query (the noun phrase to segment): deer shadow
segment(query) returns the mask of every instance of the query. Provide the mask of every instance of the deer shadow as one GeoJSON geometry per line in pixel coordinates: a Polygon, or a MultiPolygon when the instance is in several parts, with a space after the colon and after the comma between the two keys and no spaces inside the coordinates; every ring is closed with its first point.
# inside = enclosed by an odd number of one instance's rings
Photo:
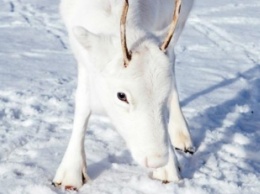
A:
{"type": "Polygon", "coordinates": [[[191,119],[190,124],[194,123],[199,124],[199,126],[191,130],[195,144],[198,149],[194,155],[190,157],[186,157],[186,162],[184,158],[184,166],[182,173],[185,178],[192,178],[195,172],[199,171],[207,162],[212,155],[212,153],[216,153],[222,149],[223,145],[230,144],[233,142],[235,134],[242,134],[249,138],[250,143],[243,145],[243,150],[246,156],[243,159],[247,166],[244,172],[248,172],[253,169],[256,173],[260,173],[260,166],[257,164],[260,160],[256,160],[252,156],[252,152],[259,151],[259,142],[257,146],[257,142],[260,138],[260,133],[256,131],[260,128],[260,65],[255,65],[254,67],[244,72],[240,73],[234,78],[225,80],[209,88],[199,92],[183,100],[181,104],[186,105],[202,95],[204,95],[222,87],[226,87],[240,80],[245,81],[249,87],[242,89],[235,97],[215,106],[209,108],[195,117],[191,119]],[[236,112],[238,107],[248,109],[245,111],[241,111],[236,118],[234,123],[225,124],[225,119],[228,120],[228,114],[236,112]],[[212,133],[221,127],[219,138],[214,141],[205,141],[207,133],[212,133]],[[200,149],[200,147],[203,147],[202,144],[206,144],[206,148],[200,149]]]}

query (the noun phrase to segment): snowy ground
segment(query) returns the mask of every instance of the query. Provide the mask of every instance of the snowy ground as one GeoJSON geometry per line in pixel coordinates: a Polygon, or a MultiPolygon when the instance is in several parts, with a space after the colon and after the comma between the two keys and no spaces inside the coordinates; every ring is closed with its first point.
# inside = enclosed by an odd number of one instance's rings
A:
{"type": "MultiPolygon", "coordinates": [[[[177,77],[182,106],[190,126],[195,143],[198,148],[197,152],[192,156],[188,154],[178,153],[179,160],[181,161],[183,181],[178,184],[169,184],[165,185],[148,178],[146,170],[135,164],[121,139],[106,118],[98,117],[92,117],[87,133],[85,146],[87,151],[88,172],[93,182],[82,187],[78,193],[103,194],[191,194],[260,194],[260,46],[260,0],[241,1],[237,0],[220,0],[216,1],[198,0],[195,6],[183,35],[177,46],[177,77]]],[[[0,193],[25,194],[61,194],[67,192],[53,187],[50,184],[67,145],[71,131],[74,106],[73,102],[76,74],[75,62],[67,46],[67,40],[66,33],[57,13],[58,1],[48,0],[0,0],[0,158],[0,193]]]]}

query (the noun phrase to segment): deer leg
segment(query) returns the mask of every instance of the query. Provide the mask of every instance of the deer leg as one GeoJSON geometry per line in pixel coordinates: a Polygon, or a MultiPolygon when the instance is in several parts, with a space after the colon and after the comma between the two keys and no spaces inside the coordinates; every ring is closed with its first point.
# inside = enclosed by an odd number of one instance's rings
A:
{"type": "Polygon", "coordinates": [[[169,103],[169,111],[170,113],[168,130],[170,137],[171,141],[176,149],[178,149],[193,154],[195,151],[188,126],[181,109],[176,85],[175,80],[175,76],[173,76],[174,81],[172,90],[169,103]]]}
{"type": "Polygon", "coordinates": [[[68,189],[72,189],[75,190],[81,187],[89,178],[86,172],[87,168],[85,155],[84,144],[84,138],[87,125],[90,114],[89,97],[86,85],[87,85],[87,80],[86,71],[84,67],[79,65],[78,68],[78,84],[76,93],[75,104],[75,111],[73,129],[69,143],[61,163],[59,167],[53,180],[53,185],[57,186],[61,185],[68,189]]]}

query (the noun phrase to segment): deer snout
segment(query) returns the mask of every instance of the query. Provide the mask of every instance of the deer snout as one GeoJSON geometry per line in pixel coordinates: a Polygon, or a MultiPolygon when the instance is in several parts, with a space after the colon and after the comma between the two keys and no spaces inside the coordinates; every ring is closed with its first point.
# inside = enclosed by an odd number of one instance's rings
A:
{"type": "Polygon", "coordinates": [[[164,166],[168,163],[168,151],[167,153],[161,154],[156,154],[150,155],[145,157],[144,162],[144,166],[148,168],[158,168],[164,166]]]}

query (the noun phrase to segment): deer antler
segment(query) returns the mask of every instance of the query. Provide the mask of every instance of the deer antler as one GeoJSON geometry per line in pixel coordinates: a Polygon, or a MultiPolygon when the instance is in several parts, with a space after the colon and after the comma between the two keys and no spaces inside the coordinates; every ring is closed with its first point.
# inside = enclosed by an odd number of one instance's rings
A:
{"type": "Polygon", "coordinates": [[[124,62],[124,66],[127,67],[131,59],[131,55],[129,51],[128,50],[126,40],[126,19],[129,6],[128,0],[125,0],[125,1],[121,17],[120,25],[121,39],[121,43],[123,54],[124,62]]]}
{"type": "Polygon", "coordinates": [[[163,52],[165,52],[170,43],[171,40],[175,31],[176,26],[179,18],[179,14],[181,9],[181,0],[175,0],[175,6],[173,18],[172,23],[171,23],[169,31],[166,38],[165,39],[160,48],[163,52]]]}

